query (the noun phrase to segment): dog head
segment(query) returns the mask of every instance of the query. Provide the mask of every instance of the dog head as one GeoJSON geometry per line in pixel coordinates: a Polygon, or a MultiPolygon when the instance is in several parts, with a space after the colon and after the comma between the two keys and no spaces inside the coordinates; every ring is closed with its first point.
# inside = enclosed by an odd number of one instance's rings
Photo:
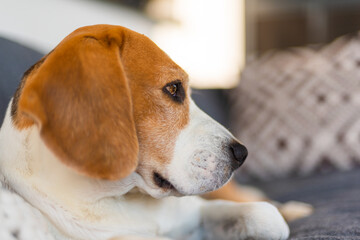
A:
{"type": "Polygon", "coordinates": [[[26,72],[22,82],[13,99],[12,116],[15,127],[21,130],[34,125],[38,127],[42,141],[57,157],[63,163],[79,173],[90,177],[111,180],[120,180],[134,173],[139,174],[146,184],[145,190],[157,197],[173,194],[185,195],[202,193],[216,189],[226,183],[234,172],[244,161],[247,155],[247,150],[227,130],[204,113],[191,100],[187,74],[150,40],[146,37],[123,27],[106,25],[96,25],[78,29],[65,38],[56,48],[26,72]]]}

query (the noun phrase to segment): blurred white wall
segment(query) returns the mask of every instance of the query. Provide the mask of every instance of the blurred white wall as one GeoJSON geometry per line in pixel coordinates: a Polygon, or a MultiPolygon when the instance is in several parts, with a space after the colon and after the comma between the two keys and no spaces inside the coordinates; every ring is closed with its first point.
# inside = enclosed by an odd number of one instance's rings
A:
{"type": "Polygon", "coordinates": [[[125,26],[141,33],[149,35],[152,28],[153,24],[149,19],[133,10],[105,2],[86,0],[0,0],[0,35],[16,41],[46,53],[55,47],[63,38],[76,29],[82,26],[105,23],[125,26]]]}
{"type": "Polygon", "coordinates": [[[175,19],[174,23],[161,23],[155,26],[152,36],[155,41],[181,66],[190,74],[193,86],[202,88],[217,87],[223,88],[232,87],[238,82],[240,70],[242,69],[245,61],[245,25],[244,0],[173,0],[174,4],[173,3],[170,15],[175,19]]]}

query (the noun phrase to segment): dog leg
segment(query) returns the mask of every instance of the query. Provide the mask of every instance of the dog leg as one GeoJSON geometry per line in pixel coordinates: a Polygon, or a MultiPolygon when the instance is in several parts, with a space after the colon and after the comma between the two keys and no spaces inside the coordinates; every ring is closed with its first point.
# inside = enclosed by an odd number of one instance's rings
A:
{"type": "Polygon", "coordinates": [[[277,207],[282,215],[288,223],[289,222],[298,219],[306,217],[312,214],[314,210],[314,208],[309,204],[301,202],[295,201],[291,201],[284,203],[280,203],[272,201],[270,202],[277,207]]]}
{"type": "Polygon", "coordinates": [[[239,185],[233,180],[231,180],[225,185],[219,189],[208,193],[202,196],[206,199],[220,199],[239,202],[250,202],[263,201],[267,201],[269,200],[266,195],[265,193],[264,193],[260,190],[254,187],[239,185]]]}
{"type": "Polygon", "coordinates": [[[239,203],[217,200],[219,201],[209,201],[202,207],[202,219],[204,240],[231,240],[235,239],[240,240],[244,239],[271,240],[284,240],[288,238],[289,234],[289,228],[281,215],[275,207],[267,202],[239,203]]]}

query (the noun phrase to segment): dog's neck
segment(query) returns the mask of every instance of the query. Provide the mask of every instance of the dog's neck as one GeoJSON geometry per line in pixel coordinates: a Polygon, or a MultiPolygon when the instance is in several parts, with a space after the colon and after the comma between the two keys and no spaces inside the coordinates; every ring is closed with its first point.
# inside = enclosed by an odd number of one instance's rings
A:
{"type": "MultiPolygon", "coordinates": [[[[74,227],[68,225],[74,224],[84,232],[93,232],[93,228],[99,228],[99,222],[112,221],[125,226],[126,231],[134,231],[129,223],[125,222],[129,219],[128,205],[137,205],[133,202],[125,201],[134,193],[125,195],[128,191],[133,191],[137,184],[141,183],[141,179],[139,175],[135,173],[120,181],[109,181],[93,179],[78,174],[68,167],[62,164],[59,160],[46,146],[40,137],[38,128],[34,126],[20,131],[14,127],[8,108],[0,133],[0,180],[2,180],[14,191],[23,197],[46,215],[59,227],[65,232],[73,231],[74,227]],[[121,205],[123,207],[113,207],[121,205]]],[[[102,231],[98,229],[99,233],[98,237],[102,236],[102,231]]],[[[148,198],[145,194],[141,199],[148,198]]]]}

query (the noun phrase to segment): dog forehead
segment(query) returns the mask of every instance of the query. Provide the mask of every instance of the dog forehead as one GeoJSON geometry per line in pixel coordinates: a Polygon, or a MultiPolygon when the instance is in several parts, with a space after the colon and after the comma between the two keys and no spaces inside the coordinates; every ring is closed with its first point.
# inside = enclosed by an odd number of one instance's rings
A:
{"type": "Polygon", "coordinates": [[[154,84],[165,84],[175,80],[180,80],[184,83],[188,83],[188,74],[179,66],[163,51],[153,42],[147,37],[138,33],[132,32],[129,36],[127,41],[125,42],[122,50],[121,59],[127,72],[129,77],[132,76],[136,79],[143,81],[145,80],[154,84]]]}
{"type": "Polygon", "coordinates": [[[120,55],[120,60],[124,67],[127,76],[132,81],[141,81],[141,83],[158,84],[162,84],[162,85],[175,80],[181,80],[186,85],[188,81],[188,74],[180,67],[163,51],[151,40],[146,36],[121,26],[109,25],[94,25],[80,28],[73,32],[64,39],[63,43],[58,46],[64,45],[67,46],[81,43],[82,39],[87,38],[97,40],[102,43],[105,47],[110,48],[116,45],[116,50],[118,50],[120,55]]]}

